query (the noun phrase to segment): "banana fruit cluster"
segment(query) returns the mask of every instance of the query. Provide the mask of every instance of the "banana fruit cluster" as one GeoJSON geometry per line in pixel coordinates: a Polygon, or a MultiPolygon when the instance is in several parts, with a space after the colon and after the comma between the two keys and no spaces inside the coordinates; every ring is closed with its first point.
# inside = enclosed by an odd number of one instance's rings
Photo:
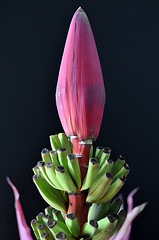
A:
{"type": "Polygon", "coordinates": [[[43,149],[41,153],[42,158],[33,169],[34,174],[33,181],[43,199],[48,203],[49,207],[45,209],[45,214],[41,213],[37,215],[36,219],[32,220],[31,225],[38,240],[47,239],[82,239],[105,240],[110,238],[121,226],[125,218],[125,213],[121,210],[120,210],[122,202],[120,198],[114,198],[115,196],[121,189],[129,172],[129,166],[121,155],[115,162],[110,158],[111,150],[107,147],[97,147],[94,153],[92,145],[89,156],[89,162],[86,176],[82,184],[81,179],[81,173],[78,160],[75,154],[73,154],[73,147],[71,141],[63,132],[59,134],[50,136],[50,141],[52,150],[43,149]],[[75,213],[67,214],[69,203],[69,194],[77,194],[81,191],[84,191],[86,198],[85,203],[92,205],[89,209],[87,221],[82,228],[79,226],[78,219],[75,213]]]}
{"type": "Polygon", "coordinates": [[[90,152],[90,157],[87,174],[85,178],[82,186],[82,190],[84,190],[88,189],[88,194],[86,200],[86,202],[93,203],[104,203],[110,201],[120,190],[124,184],[127,176],[130,170],[128,165],[125,161],[121,154],[114,164],[114,161],[110,159],[111,150],[107,147],[108,148],[97,147],[95,152],[95,156],[93,158],[93,146],[90,152]]]}
{"type": "Polygon", "coordinates": [[[35,235],[38,240],[42,240],[46,239],[48,240],[61,239],[66,239],[70,240],[77,239],[91,239],[96,240],[101,239],[106,240],[110,238],[121,226],[126,216],[123,210],[119,211],[121,204],[122,203],[120,199],[115,199],[112,203],[106,204],[96,204],[96,203],[92,205],[89,211],[88,220],[83,226],[82,233],[80,233],[80,227],[78,223],[78,219],[74,213],[68,214],[63,214],[59,211],[55,209],[50,206],[45,209],[44,212],[40,212],[36,217],[36,218],[31,221],[31,225],[35,235]],[[89,218],[93,218],[90,221],[89,218]]]}

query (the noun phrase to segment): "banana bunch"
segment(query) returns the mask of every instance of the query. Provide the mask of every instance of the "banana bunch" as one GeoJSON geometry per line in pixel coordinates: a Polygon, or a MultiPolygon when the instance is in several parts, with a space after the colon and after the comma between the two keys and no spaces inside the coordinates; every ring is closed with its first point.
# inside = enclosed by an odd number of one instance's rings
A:
{"type": "Polygon", "coordinates": [[[123,157],[120,155],[116,161],[115,163],[110,158],[111,151],[109,147],[104,148],[100,147],[97,147],[93,158],[93,146],[90,151],[90,158],[87,173],[82,186],[81,189],[83,190],[87,190],[88,188],[88,194],[86,200],[86,202],[91,203],[102,203],[109,202],[120,190],[124,184],[127,176],[130,170],[128,165],[125,161],[123,157]]]}
{"type": "Polygon", "coordinates": [[[33,169],[34,175],[33,180],[40,194],[50,207],[45,208],[45,213],[39,213],[31,223],[35,235],[38,240],[47,239],[82,239],[105,240],[110,238],[121,226],[125,218],[125,213],[121,210],[122,200],[118,197],[114,198],[123,186],[129,171],[129,167],[122,156],[119,156],[115,162],[110,159],[111,149],[107,147],[97,147],[94,152],[93,145],[90,150],[87,169],[87,173],[83,182],[81,182],[81,172],[77,156],[73,152],[73,147],[71,141],[63,132],[59,134],[50,136],[50,141],[52,150],[43,149],[41,153],[42,161],[41,159],[33,169]],[[79,195],[80,191],[85,193],[85,204],[91,205],[88,212],[87,222],[83,226],[79,226],[78,219],[75,213],[68,213],[68,208],[71,203],[69,201],[69,195],[79,195]]]}
{"type": "Polygon", "coordinates": [[[43,210],[45,211],[40,213],[36,216],[36,218],[31,221],[31,225],[35,235],[38,240],[47,239],[51,240],[52,239],[68,239],[72,240],[78,238],[80,234],[80,228],[77,217],[74,213],[68,214],[64,214],[50,206],[49,206],[43,210]]]}
{"type": "Polygon", "coordinates": [[[72,144],[69,139],[63,132],[59,134],[50,136],[50,140],[52,151],[50,151],[46,148],[42,150],[41,154],[42,158],[33,169],[34,174],[33,178],[33,182],[34,182],[41,195],[46,202],[53,207],[61,211],[66,213],[67,209],[68,201],[68,193],[73,193],[77,191],[81,188],[81,174],[79,165],[78,161],[76,157],[72,152],[72,144]]]}
{"type": "MultiPolygon", "coordinates": [[[[55,209],[50,206],[44,209],[44,213],[40,212],[36,217],[36,218],[31,221],[31,225],[37,240],[41,240],[46,239],[50,240],[59,239],[66,239],[70,240],[77,239],[94,239],[96,240],[101,239],[106,240],[110,238],[121,226],[126,216],[123,210],[119,211],[119,204],[116,198],[110,205],[107,209],[107,216],[103,218],[98,220],[92,219],[85,223],[82,230],[82,233],[80,233],[80,228],[77,217],[74,213],[68,214],[63,214],[59,211],[55,209]]],[[[95,205],[93,205],[90,210],[93,211],[95,205]]],[[[102,211],[106,207],[100,209],[100,214],[102,211]]],[[[98,209],[99,205],[98,206],[96,209],[98,209]]],[[[89,215],[90,218],[90,212],[89,215]]]]}

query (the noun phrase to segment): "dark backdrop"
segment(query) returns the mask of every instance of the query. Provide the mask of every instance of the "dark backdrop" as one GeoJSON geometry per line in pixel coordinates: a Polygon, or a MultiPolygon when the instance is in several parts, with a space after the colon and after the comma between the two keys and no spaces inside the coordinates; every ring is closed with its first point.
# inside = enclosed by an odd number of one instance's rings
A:
{"type": "Polygon", "coordinates": [[[115,159],[119,153],[123,155],[131,167],[131,172],[122,191],[125,197],[134,187],[139,186],[140,190],[135,197],[135,205],[139,204],[145,201],[150,201],[144,212],[134,221],[131,239],[137,240],[154,238],[158,229],[158,173],[159,165],[158,161],[159,151],[158,147],[159,125],[158,97],[159,87],[159,1],[130,1],[80,0],[34,1],[0,0],[0,68],[1,138],[1,172],[0,176],[1,188],[0,204],[1,208],[1,239],[19,239],[14,211],[13,194],[4,177],[9,176],[19,190],[21,197],[21,201],[28,224],[46,205],[38,193],[32,181],[32,168],[40,158],[40,152],[45,147],[49,147],[49,135],[57,133],[62,131],[55,104],[55,90],[59,68],[67,32],[74,11],[81,5],[88,15],[94,34],[102,67],[107,96],[104,115],[100,133],[97,144],[111,147],[115,159]]]}

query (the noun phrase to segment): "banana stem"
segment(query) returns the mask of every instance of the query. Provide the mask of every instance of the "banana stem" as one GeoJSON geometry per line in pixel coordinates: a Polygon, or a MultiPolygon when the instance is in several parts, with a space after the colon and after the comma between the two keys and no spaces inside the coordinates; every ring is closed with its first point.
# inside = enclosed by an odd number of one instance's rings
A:
{"type": "Polygon", "coordinates": [[[81,172],[81,178],[82,184],[84,179],[85,178],[87,171],[87,167],[86,167],[88,164],[89,160],[89,156],[91,145],[86,145],[78,143],[80,142],[79,138],[73,138],[71,141],[73,145],[73,152],[74,154],[79,155],[79,157],[77,156],[77,157],[79,164],[81,172]]]}
{"type": "Polygon", "coordinates": [[[80,228],[80,232],[82,232],[82,228],[85,222],[87,222],[87,218],[88,212],[90,206],[87,204],[86,203],[86,199],[85,192],[87,191],[84,191],[76,193],[76,195],[74,194],[69,194],[69,203],[68,210],[67,214],[71,213],[75,213],[78,219],[78,221],[80,228]]]}

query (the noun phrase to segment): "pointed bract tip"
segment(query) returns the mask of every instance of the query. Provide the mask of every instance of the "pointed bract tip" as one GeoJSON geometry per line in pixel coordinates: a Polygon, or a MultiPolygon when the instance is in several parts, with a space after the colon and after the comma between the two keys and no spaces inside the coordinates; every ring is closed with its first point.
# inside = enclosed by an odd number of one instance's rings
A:
{"type": "Polygon", "coordinates": [[[77,9],[77,13],[79,11],[83,11],[82,7],[81,6],[77,9]]]}

